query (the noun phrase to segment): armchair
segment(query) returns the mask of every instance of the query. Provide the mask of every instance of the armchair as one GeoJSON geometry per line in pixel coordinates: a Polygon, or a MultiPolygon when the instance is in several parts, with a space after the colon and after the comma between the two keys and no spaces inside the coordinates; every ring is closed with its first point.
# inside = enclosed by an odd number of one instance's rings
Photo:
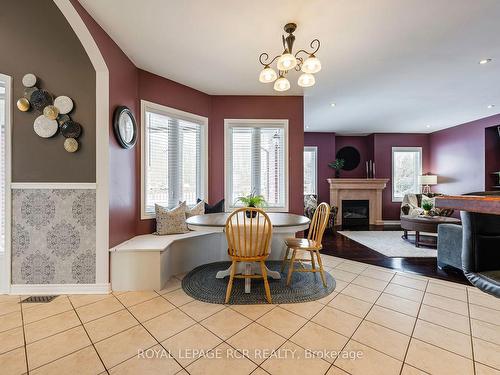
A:
{"type": "Polygon", "coordinates": [[[482,291],[500,298],[500,257],[498,251],[500,248],[500,216],[467,212],[462,211],[461,216],[463,231],[462,262],[462,268],[465,275],[471,283],[482,291]]]}

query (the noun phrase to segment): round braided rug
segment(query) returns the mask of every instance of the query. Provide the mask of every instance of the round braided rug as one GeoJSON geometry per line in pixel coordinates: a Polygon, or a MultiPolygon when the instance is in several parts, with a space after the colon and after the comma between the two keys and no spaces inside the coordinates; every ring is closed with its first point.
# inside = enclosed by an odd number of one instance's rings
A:
{"type": "MultiPolygon", "coordinates": [[[[286,280],[288,268],[285,269],[280,280],[268,279],[273,303],[278,304],[307,302],[320,299],[332,293],[336,285],[335,279],[325,270],[325,276],[327,283],[327,287],[323,286],[319,273],[294,272],[290,287],[286,286],[286,280]]],[[[220,280],[215,277],[217,272],[226,269],[230,266],[231,262],[216,262],[197,267],[188,273],[182,280],[182,288],[192,298],[209,303],[224,304],[225,296],[229,277],[220,280]]],[[[229,304],[259,304],[266,303],[263,279],[251,279],[251,294],[244,293],[244,279],[234,279],[230,301],[229,304]]],[[[280,271],[281,261],[267,261],[266,265],[271,270],[280,271]]]]}

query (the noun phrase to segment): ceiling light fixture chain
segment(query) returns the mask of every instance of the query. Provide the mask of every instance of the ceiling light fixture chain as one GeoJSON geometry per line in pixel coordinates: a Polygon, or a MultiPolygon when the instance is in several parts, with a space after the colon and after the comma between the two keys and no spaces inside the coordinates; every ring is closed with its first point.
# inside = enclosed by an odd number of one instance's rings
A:
{"type": "Polygon", "coordinates": [[[319,60],[315,55],[320,48],[321,44],[318,38],[311,41],[310,46],[313,51],[309,52],[304,49],[299,50],[293,55],[293,47],[295,40],[293,33],[296,29],[297,25],[294,23],[287,23],[284,28],[287,36],[282,35],[283,53],[274,57],[270,60],[269,54],[265,52],[260,54],[259,61],[264,67],[259,76],[259,81],[263,83],[269,83],[274,82],[274,89],[277,91],[287,91],[290,87],[290,83],[285,76],[292,70],[304,72],[300,76],[297,83],[302,87],[309,87],[315,85],[315,78],[313,74],[318,73],[321,69],[321,64],[319,60]],[[276,60],[278,73],[274,70],[271,66],[276,60]],[[307,58],[299,56],[300,52],[306,54],[307,58]]]}

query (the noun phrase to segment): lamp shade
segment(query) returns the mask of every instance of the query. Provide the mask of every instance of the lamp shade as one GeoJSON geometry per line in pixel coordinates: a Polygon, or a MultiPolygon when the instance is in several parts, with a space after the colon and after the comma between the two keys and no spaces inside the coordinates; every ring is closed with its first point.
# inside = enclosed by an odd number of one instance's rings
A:
{"type": "Polygon", "coordinates": [[[295,57],[291,54],[287,52],[284,52],[280,57],[277,62],[277,64],[278,70],[283,71],[287,71],[292,69],[297,65],[297,61],[295,57]]]}
{"type": "Polygon", "coordinates": [[[273,69],[268,66],[266,66],[260,73],[259,77],[259,81],[263,83],[269,83],[275,81],[277,78],[277,74],[273,69]]]}
{"type": "Polygon", "coordinates": [[[274,90],[281,92],[286,91],[290,88],[290,83],[287,79],[282,76],[281,76],[275,81],[274,86],[274,90]]]}
{"type": "Polygon", "coordinates": [[[435,175],[423,175],[419,176],[419,184],[422,185],[436,185],[437,183],[437,176],[435,175]]]}

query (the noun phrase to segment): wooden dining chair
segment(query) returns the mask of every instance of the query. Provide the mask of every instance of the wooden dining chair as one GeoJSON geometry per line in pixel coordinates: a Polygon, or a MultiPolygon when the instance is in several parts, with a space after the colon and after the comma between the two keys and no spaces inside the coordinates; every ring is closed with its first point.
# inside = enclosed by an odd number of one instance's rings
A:
{"type": "Polygon", "coordinates": [[[226,222],[225,230],[228,246],[228,253],[231,258],[232,262],[229,281],[226,293],[225,303],[229,303],[234,278],[241,278],[248,279],[263,278],[267,302],[271,304],[271,297],[265,262],[269,255],[272,232],[272,224],[267,214],[262,210],[257,208],[245,207],[234,211],[228,218],[226,222]],[[261,274],[236,274],[236,271],[238,262],[260,262],[261,274]]]}
{"type": "Polygon", "coordinates": [[[321,257],[319,252],[322,248],[322,240],[324,232],[327,226],[330,212],[330,207],[327,203],[323,202],[316,209],[312,218],[308,233],[307,239],[295,238],[289,238],[285,239],[286,253],[281,266],[281,272],[283,272],[286,264],[289,264],[287,279],[287,285],[290,285],[291,279],[293,272],[319,272],[324,286],[327,286],[321,257]],[[309,253],[311,259],[303,258],[297,258],[297,252],[302,253],[309,253]],[[305,268],[302,262],[311,262],[311,268],[305,268]],[[315,257],[316,255],[319,269],[316,266],[315,257]],[[299,268],[295,268],[295,262],[298,262],[299,268]],[[291,251],[291,258],[288,257],[291,251]]]}

